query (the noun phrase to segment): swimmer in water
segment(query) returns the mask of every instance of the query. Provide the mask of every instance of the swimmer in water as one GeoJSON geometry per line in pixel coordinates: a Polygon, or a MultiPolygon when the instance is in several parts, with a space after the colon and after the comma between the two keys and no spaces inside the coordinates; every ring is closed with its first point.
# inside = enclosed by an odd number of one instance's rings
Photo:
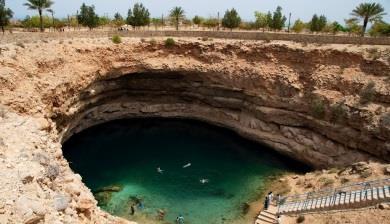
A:
{"type": "Polygon", "coordinates": [[[159,167],[158,166],[157,171],[158,173],[162,174],[164,170],[163,170],[159,167]]]}
{"type": "Polygon", "coordinates": [[[183,168],[186,168],[191,166],[191,163],[189,163],[185,165],[184,164],[183,168]]]}
{"type": "Polygon", "coordinates": [[[200,183],[204,184],[209,182],[209,180],[207,179],[200,179],[200,183]]]}

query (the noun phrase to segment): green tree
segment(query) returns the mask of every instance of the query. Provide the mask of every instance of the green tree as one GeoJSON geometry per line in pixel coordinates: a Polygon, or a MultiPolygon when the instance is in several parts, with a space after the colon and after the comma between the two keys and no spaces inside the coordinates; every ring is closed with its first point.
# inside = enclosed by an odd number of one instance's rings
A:
{"type": "Polygon", "coordinates": [[[196,15],[192,20],[193,24],[194,24],[198,26],[200,26],[204,20],[202,17],[196,15]]]}
{"type": "Polygon", "coordinates": [[[0,0],[0,25],[3,33],[3,35],[5,31],[4,27],[8,25],[11,18],[12,18],[13,14],[12,10],[9,10],[11,9],[5,7],[5,0],[0,0]]]}
{"type": "Polygon", "coordinates": [[[92,29],[98,26],[100,21],[99,17],[95,12],[95,8],[92,4],[92,6],[88,6],[84,3],[83,3],[80,9],[80,14],[78,15],[77,16],[78,23],[84,26],[86,26],[90,29],[92,29]]]}
{"type": "Polygon", "coordinates": [[[240,16],[239,16],[237,11],[233,8],[231,10],[227,10],[222,20],[222,25],[225,27],[230,29],[231,31],[233,28],[237,28],[240,25],[241,21],[241,20],[240,16]]]}
{"type": "Polygon", "coordinates": [[[339,32],[346,32],[346,27],[345,29],[342,25],[335,21],[335,22],[328,24],[326,26],[323,30],[324,32],[328,32],[334,34],[338,33],[339,32]]]}
{"type": "Polygon", "coordinates": [[[314,14],[309,24],[310,30],[310,31],[314,32],[318,31],[319,16],[318,18],[317,14],[314,14]]]}
{"type": "Polygon", "coordinates": [[[185,18],[185,14],[184,10],[180,7],[174,7],[170,12],[170,17],[176,28],[176,30],[179,30],[179,27],[180,21],[184,19],[185,18]]]}
{"type": "Polygon", "coordinates": [[[114,18],[112,22],[113,22],[113,23],[116,27],[120,27],[124,25],[125,23],[124,19],[120,13],[118,12],[114,14],[114,18]]]}
{"type": "Polygon", "coordinates": [[[98,20],[98,26],[105,26],[110,24],[111,23],[111,19],[109,17],[105,16],[100,16],[98,20]]]}
{"type": "Polygon", "coordinates": [[[269,29],[273,27],[273,21],[272,14],[269,10],[266,17],[267,25],[267,26],[269,29]]]}
{"type": "Polygon", "coordinates": [[[359,26],[356,19],[354,18],[346,20],[345,21],[346,26],[346,30],[349,34],[349,35],[353,34],[357,34],[361,33],[361,28],[362,30],[361,26],[359,26]]]}
{"type": "MultiPolygon", "coordinates": [[[[22,22],[23,27],[28,28],[40,28],[41,26],[41,20],[39,16],[35,16],[29,17],[31,16],[26,16],[24,20],[22,22]]],[[[46,16],[42,16],[42,23],[44,28],[49,28],[52,24],[52,20],[50,17],[46,16]]]]}
{"type": "Polygon", "coordinates": [[[378,3],[362,3],[356,7],[352,12],[351,15],[355,18],[359,20],[363,19],[363,24],[362,28],[361,35],[364,36],[367,26],[369,22],[373,22],[381,20],[384,15],[386,15],[384,8],[378,3]]]}
{"type": "Polygon", "coordinates": [[[297,33],[301,33],[306,27],[306,24],[302,21],[299,19],[297,20],[296,20],[292,28],[293,31],[297,33]]]}
{"type": "Polygon", "coordinates": [[[313,32],[319,32],[323,30],[327,24],[327,20],[325,16],[323,15],[322,14],[319,18],[317,15],[318,14],[314,14],[312,18],[312,19],[309,24],[310,24],[310,30],[313,32]]]}
{"type": "Polygon", "coordinates": [[[255,26],[257,28],[262,28],[264,33],[265,29],[266,28],[269,26],[269,22],[267,16],[267,14],[261,12],[255,11],[255,19],[256,17],[255,26]]]}
{"type": "Polygon", "coordinates": [[[390,24],[387,23],[383,21],[378,21],[376,22],[375,22],[369,31],[369,34],[372,36],[390,36],[390,24]]]}
{"type": "Polygon", "coordinates": [[[133,10],[129,9],[128,14],[127,20],[127,24],[128,24],[134,27],[138,27],[145,26],[150,24],[150,15],[149,10],[144,7],[142,3],[137,3],[133,5],[133,10]]]}
{"type": "Polygon", "coordinates": [[[41,32],[44,32],[43,20],[42,16],[43,10],[48,9],[55,3],[50,0],[27,0],[27,3],[23,4],[29,8],[27,9],[34,10],[38,10],[39,15],[40,19],[40,28],[41,32]]]}
{"type": "Polygon", "coordinates": [[[162,18],[153,18],[152,17],[151,22],[155,28],[157,31],[157,29],[159,26],[163,26],[164,25],[163,22],[162,18]]]}
{"type": "Polygon", "coordinates": [[[318,31],[322,31],[327,24],[327,18],[323,15],[322,14],[319,18],[318,25],[318,31]]]}
{"type": "Polygon", "coordinates": [[[272,24],[271,28],[277,30],[281,30],[285,25],[285,23],[287,19],[282,13],[282,7],[278,6],[275,12],[273,14],[272,21],[271,25],[272,24]]]}
{"type": "Polygon", "coordinates": [[[204,27],[215,29],[213,28],[218,27],[219,23],[218,19],[216,18],[211,17],[203,21],[203,26],[206,26],[204,27]]]}

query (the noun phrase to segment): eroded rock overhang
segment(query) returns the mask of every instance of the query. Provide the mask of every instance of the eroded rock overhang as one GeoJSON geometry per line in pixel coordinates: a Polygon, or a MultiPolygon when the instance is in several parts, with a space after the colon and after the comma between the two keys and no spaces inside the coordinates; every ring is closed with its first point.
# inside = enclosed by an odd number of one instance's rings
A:
{"type": "MultiPolygon", "coordinates": [[[[214,73],[179,71],[150,70],[146,71],[120,75],[116,77],[96,81],[79,93],[78,97],[70,101],[66,102],[68,109],[66,114],[60,114],[54,118],[61,133],[62,141],[66,141],[71,135],[91,126],[116,119],[140,117],[173,117],[197,119],[234,130],[241,135],[248,138],[270,146],[279,152],[317,168],[321,167],[342,166],[358,161],[362,161],[379,157],[382,152],[369,151],[356,146],[356,142],[360,141],[361,134],[355,129],[348,127],[341,128],[337,125],[317,119],[304,112],[305,104],[294,100],[287,102],[277,96],[273,96],[263,90],[252,91],[232,85],[227,87],[215,79],[224,75],[214,73]]],[[[379,140],[369,139],[366,146],[383,144],[379,140]]]]}

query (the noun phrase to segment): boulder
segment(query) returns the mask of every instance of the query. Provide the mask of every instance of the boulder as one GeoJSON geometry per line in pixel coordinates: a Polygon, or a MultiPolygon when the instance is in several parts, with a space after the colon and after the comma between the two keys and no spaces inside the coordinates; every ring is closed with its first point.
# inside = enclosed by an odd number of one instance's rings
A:
{"type": "Polygon", "coordinates": [[[85,195],[81,195],[78,200],[77,207],[79,210],[83,211],[88,210],[94,207],[96,204],[94,200],[90,198],[85,195]]]}
{"type": "Polygon", "coordinates": [[[388,166],[384,168],[384,174],[386,175],[390,175],[390,166],[388,166]]]}
{"type": "Polygon", "coordinates": [[[59,194],[54,197],[54,206],[55,210],[59,211],[63,211],[68,207],[69,203],[69,198],[67,196],[60,194],[59,194]]]}
{"type": "Polygon", "coordinates": [[[42,216],[46,214],[47,210],[44,205],[37,201],[30,199],[25,196],[22,196],[18,198],[15,203],[15,208],[16,214],[20,216],[21,217],[29,217],[34,213],[40,216],[42,216]]]}

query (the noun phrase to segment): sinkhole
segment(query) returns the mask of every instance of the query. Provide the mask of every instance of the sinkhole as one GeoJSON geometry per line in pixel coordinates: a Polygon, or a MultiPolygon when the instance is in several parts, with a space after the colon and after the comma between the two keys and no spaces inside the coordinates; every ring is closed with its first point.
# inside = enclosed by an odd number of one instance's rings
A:
{"type": "Polygon", "coordinates": [[[143,223],[175,223],[176,217],[182,215],[188,224],[249,223],[256,211],[256,206],[261,206],[261,197],[264,193],[270,180],[287,172],[294,172],[299,173],[307,171],[308,167],[289,158],[282,156],[266,146],[245,139],[229,130],[202,122],[193,120],[166,118],[139,118],[110,121],[87,129],[73,136],[64,143],[63,148],[64,155],[69,162],[73,171],[81,175],[86,186],[90,188],[98,202],[100,207],[112,214],[143,223]]]}

